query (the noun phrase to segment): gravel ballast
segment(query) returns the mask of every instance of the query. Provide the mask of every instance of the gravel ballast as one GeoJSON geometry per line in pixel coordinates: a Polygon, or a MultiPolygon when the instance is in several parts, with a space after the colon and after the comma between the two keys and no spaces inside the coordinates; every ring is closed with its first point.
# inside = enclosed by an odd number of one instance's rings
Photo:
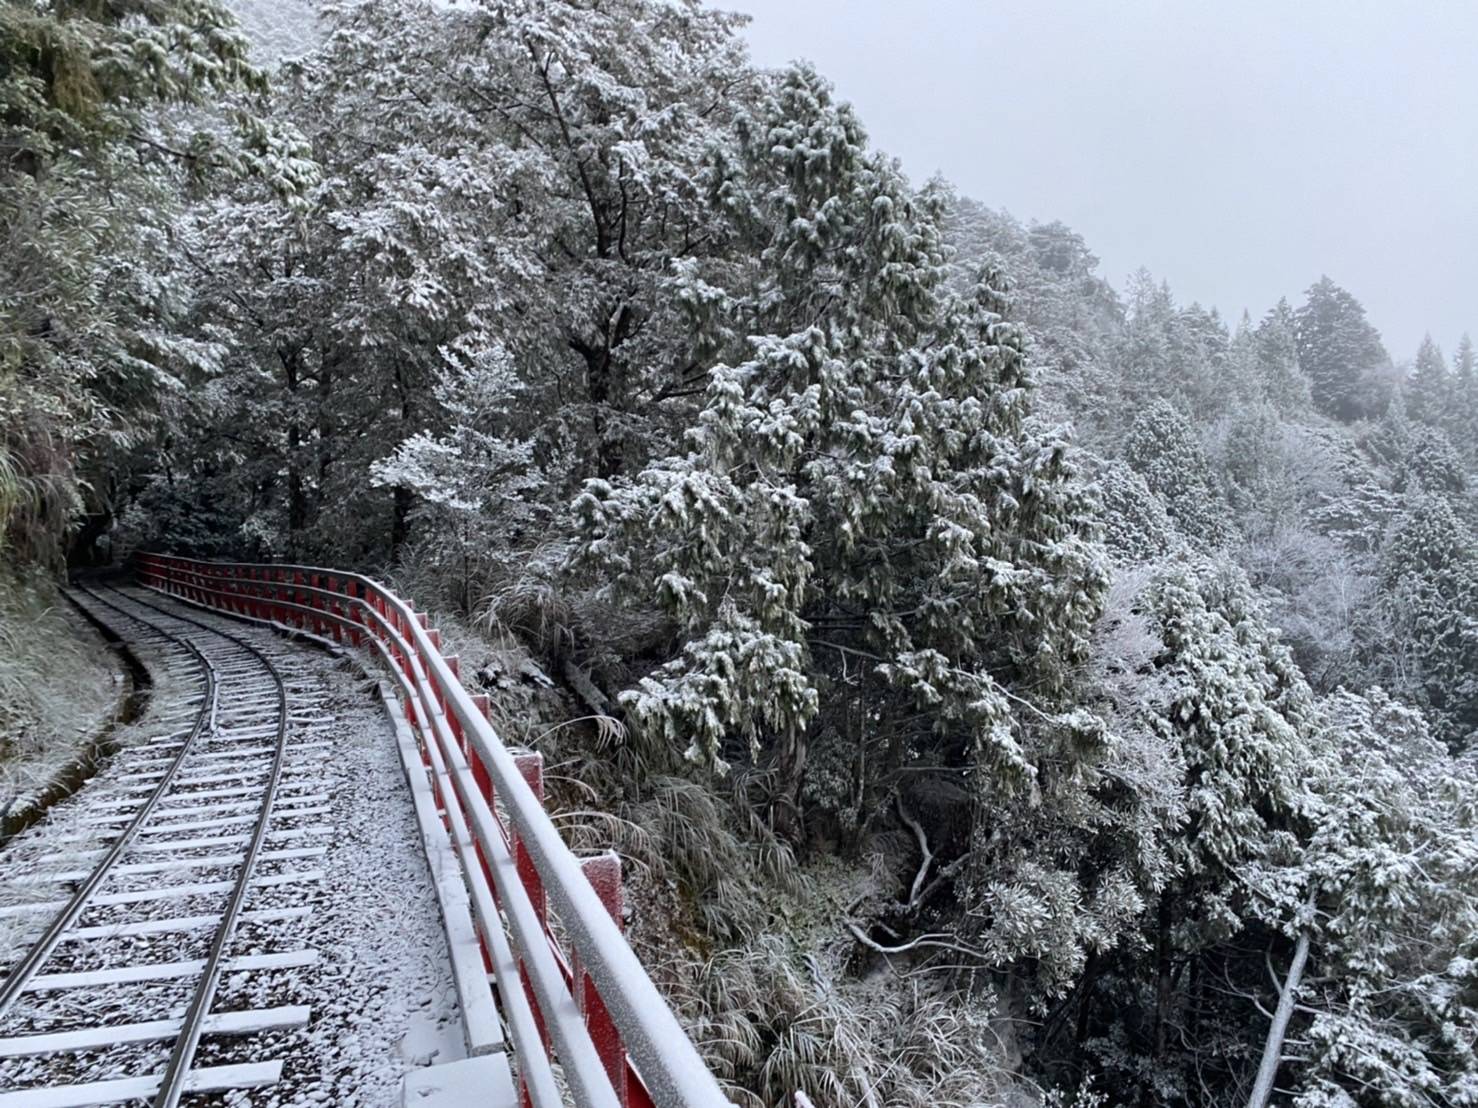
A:
{"type": "MultiPolygon", "coordinates": [[[[440,913],[390,722],[381,707],[376,686],[348,659],[247,624],[150,599],[246,639],[273,659],[288,683],[292,732],[313,750],[301,765],[300,789],[311,792],[314,815],[298,822],[286,817],[280,827],[316,827],[309,837],[273,845],[322,847],[311,859],[262,864],[261,875],[311,867],[321,878],[260,888],[248,900],[249,913],[291,908],[290,918],[243,923],[231,947],[234,956],[314,951],[314,964],[226,974],[211,1011],[219,1013],[297,1005],[311,1009],[308,1025],[202,1040],[195,1068],[274,1059],[285,1062],[276,1085],[189,1097],[190,1104],[387,1106],[398,1104],[401,1079],[408,1070],[463,1058],[461,1028],[440,913]]],[[[0,906],[39,898],[26,876],[56,870],[58,856],[89,848],[83,830],[118,793],[116,767],[106,765],[93,781],[0,851],[0,906]]],[[[65,1056],[0,1059],[0,1087],[133,1076],[142,1055],[97,1050],[65,1056]]],[[[118,965],[166,960],[172,942],[182,958],[194,956],[177,937],[89,940],[59,949],[44,969],[105,970],[118,965]]],[[[100,992],[89,1004],[89,1020],[110,1025],[182,1014],[183,982],[100,992]]],[[[183,680],[182,668],[141,650],[157,684],[150,708],[122,744],[127,750],[179,726],[180,698],[170,696],[170,683],[183,680]]],[[[47,1027],[52,1009],[76,1005],[80,998],[59,992],[28,1004],[31,1028],[47,1027]]],[[[19,954],[20,921],[0,918],[0,953],[8,964],[19,954]]],[[[219,907],[203,896],[165,909],[171,914],[209,913],[219,907]]],[[[131,879],[128,888],[174,883],[174,875],[131,879]]],[[[83,924],[110,923],[107,910],[89,910],[83,924]]],[[[65,897],[75,884],[52,884],[48,896],[65,897]]],[[[0,1034],[31,1033],[13,1023],[14,1011],[0,1034]]],[[[210,881],[219,875],[195,869],[188,880],[210,881]]],[[[65,868],[87,869],[86,860],[65,868]]]]}

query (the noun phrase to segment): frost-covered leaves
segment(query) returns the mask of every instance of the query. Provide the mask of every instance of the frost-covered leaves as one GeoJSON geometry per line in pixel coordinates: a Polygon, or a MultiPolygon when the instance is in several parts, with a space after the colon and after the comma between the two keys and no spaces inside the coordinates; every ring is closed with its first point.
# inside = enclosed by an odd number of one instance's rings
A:
{"type": "Polygon", "coordinates": [[[1099,462],[1095,476],[1099,500],[1104,540],[1116,561],[1127,566],[1154,561],[1170,551],[1180,540],[1163,500],[1153,492],[1142,475],[1121,460],[1099,462]]]}
{"type": "Polygon", "coordinates": [[[1472,531],[1443,498],[1425,495],[1415,500],[1390,531],[1380,559],[1381,607],[1391,620],[1400,644],[1400,652],[1384,660],[1391,677],[1408,685],[1431,714],[1436,732],[1455,749],[1470,746],[1478,720],[1478,546],[1472,531]]]}
{"type": "Polygon", "coordinates": [[[1155,401],[1142,411],[1133,423],[1124,446],[1125,459],[1144,479],[1149,488],[1164,502],[1166,510],[1189,541],[1198,548],[1210,550],[1230,537],[1229,507],[1216,490],[1211,471],[1196,435],[1188,420],[1166,401],[1155,401]]]}
{"type": "Polygon", "coordinates": [[[372,483],[409,490],[418,498],[410,518],[429,540],[419,545],[418,571],[441,577],[463,612],[471,612],[494,568],[504,564],[510,551],[530,542],[549,515],[543,509],[544,476],[536,460],[533,440],[524,436],[519,407],[521,384],[506,350],[477,348],[467,352],[451,346],[442,352],[446,360],[432,392],[448,421],[443,432],[419,431],[401,442],[393,454],[371,465],[372,483]]]}
{"type": "Polygon", "coordinates": [[[676,748],[687,742],[682,756],[695,763],[713,762],[721,771],[728,768],[716,754],[727,736],[745,741],[753,758],[759,758],[760,736],[795,735],[815,715],[820,698],[806,673],[804,648],[793,640],[763,630],[763,626],[728,603],[722,606],[702,638],[687,643],[681,658],[672,660],[640,681],[636,689],[622,696],[622,703],[642,727],[652,736],[676,748]]]}
{"type": "Polygon", "coordinates": [[[1304,925],[1313,929],[1311,978],[1302,990],[1298,1034],[1306,1044],[1290,1067],[1298,1105],[1327,1106],[1357,1103],[1384,1106],[1472,1104],[1478,1088],[1478,947],[1478,895],[1471,878],[1478,866],[1478,798],[1470,766],[1453,759],[1431,735],[1421,715],[1375,689],[1363,696],[1341,692],[1320,706],[1320,725],[1327,744],[1311,778],[1316,792],[1315,829],[1302,858],[1303,880],[1315,890],[1319,913],[1304,925]]]}
{"type": "Polygon", "coordinates": [[[1312,724],[1313,701],[1306,682],[1273,629],[1266,625],[1260,606],[1240,573],[1223,564],[1171,569],[1152,581],[1143,600],[1147,617],[1166,648],[1156,663],[1168,685],[1166,699],[1155,707],[1155,726],[1178,743],[1186,765],[1188,835],[1172,840],[1171,851],[1188,886],[1196,889],[1195,900],[1181,900],[1183,910],[1212,934],[1236,931],[1248,894],[1229,878],[1269,852],[1274,837],[1283,833],[1302,804],[1300,778],[1312,724]]]}
{"type": "Polygon", "coordinates": [[[984,803],[971,840],[972,864],[963,897],[972,935],[996,965],[1011,965],[1020,976],[1022,999],[1044,1012],[1079,981],[1090,960],[1139,946],[1147,912],[1174,872],[1166,844],[1185,819],[1184,761],[1176,740],[1151,726],[1148,707],[1160,687],[1150,664],[1160,645],[1140,614],[1128,607],[1132,591],[1116,587],[1096,634],[1096,655],[1078,690],[1092,707],[1043,718],[1027,712],[1019,722],[1035,755],[1037,803],[1027,804],[1003,797],[984,803]]]}
{"type": "Polygon", "coordinates": [[[1049,692],[1085,650],[1102,583],[1101,556],[1087,534],[1086,506],[1059,435],[1027,419],[1027,382],[1019,331],[1002,320],[988,285],[967,303],[944,292],[937,205],[929,194],[914,195],[889,161],[867,150],[861,128],[815,73],[801,67],[773,78],[755,110],[741,120],[739,149],[715,161],[711,185],[748,251],[704,271],[703,299],[728,336],[681,452],[652,464],[632,481],[591,483],[578,502],[587,555],[626,597],[656,597],[690,641],[681,656],[652,674],[626,699],[648,725],[696,737],[693,756],[715,763],[731,739],[793,743],[813,719],[818,686],[831,674],[862,664],[879,727],[903,727],[913,742],[961,744],[994,780],[1029,789],[1034,770],[1014,731],[1001,675],[1030,672],[1049,692]]]}
{"type": "Polygon", "coordinates": [[[220,349],[185,334],[183,317],[191,293],[170,238],[182,191],[239,170],[252,169],[296,195],[313,175],[295,138],[244,107],[235,111],[236,131],[199,109],[262,89],[263,77],[247,61],[247,48],[225,8],[210,0],[128,1],[103,5],[8,4],[0,12],[0,141],[7,152],[0,176],[0,400],[0,467],[21,475],[5,520],[22,561],[52,556],[62,532],[84,505],[76,470],[92,471],[92,504],[107,499],[110,474],[100,472],[158,416],[159,398],[193,368],[216,363],[220,349]]]}
{"type": "Polygon", "coordinates": [[[1376,415],[1384,408],[1386,397],[1381,374],[1389,360],[1378,333],[1366,318],[1363,306],[1349,293],[1325,276],[1307,290],[1305,303],[1295,313],[1299,365],[1310,384],[1313,404],[1317,410],[1345,423],[1364,416],[1376,415]]]}

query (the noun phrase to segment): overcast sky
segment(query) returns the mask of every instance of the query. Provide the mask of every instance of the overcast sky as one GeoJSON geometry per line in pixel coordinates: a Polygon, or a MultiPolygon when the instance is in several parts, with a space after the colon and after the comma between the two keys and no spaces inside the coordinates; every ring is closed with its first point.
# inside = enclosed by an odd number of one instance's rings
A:
{"type": "Polygon", "coordinates": [[[1450,353],[1463,330],[1478,336],[1478,0],[1115,0],[717,0],[755,17],[746,32],[759,63],[774,66],[801,56],[813,61],[857,107],[875,144],[897,156],[917,183],[939,170],[967,194],[1026,220],[1062,220],[1084,235],[1116,285],[1141,264],[1168,281],[1180,301],[1213,305],[1234,320],[1246,307],[1256,318],[1284,294],[1294,302],[1324,272],[1358,296],[1397,359],[1409,359],[1426,330],[1450,353]]]}

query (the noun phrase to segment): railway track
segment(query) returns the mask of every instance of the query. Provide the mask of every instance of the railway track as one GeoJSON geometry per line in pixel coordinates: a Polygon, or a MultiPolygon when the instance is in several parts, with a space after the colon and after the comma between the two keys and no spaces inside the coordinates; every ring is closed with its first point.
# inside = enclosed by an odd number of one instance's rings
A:
{"type": "Polygon", "coordinates": [[[133,1101],[173,1107],[188,1095],[271,1085],[282,1073],[281,1052],[312,1014],[292,995],[294,972],[316,963],[317,953],[300,945],[293,925],[311,910],[301,900],[323,874],[314,864],[327,850],[326,795],[315,791],[327,743],[315,742],[316,708],[273,651],[221,626],[221,619],[184,614],[140,590],[82,589],[77,600],[166,670],[170,692],[146,717],[154,732],[118,755],[106,778],[89,787],[68,833],[48,836],[49,852],[4,873],[8,897],[0,907],[0,923],[22,932],[24,950],[0,979],[0,1108],[62,1108],[133,1101]]]}

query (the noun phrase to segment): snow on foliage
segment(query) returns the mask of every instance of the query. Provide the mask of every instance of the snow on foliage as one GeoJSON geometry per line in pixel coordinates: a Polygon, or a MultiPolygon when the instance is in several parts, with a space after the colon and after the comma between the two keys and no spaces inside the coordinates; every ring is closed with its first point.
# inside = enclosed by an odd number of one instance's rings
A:
{"type": "Polygon", "coordinates": [[[619,594],[656,597],[692,639],[683,656],[648,677],[625,701],[643,726],[690,737],[693,757],[718,765],[737,736],[759,754],[759,735],[779,751],[785,791],[793,795],[804,764],[803,738],[830,675],[856,658],[873,673],[869,697],[882,721],[911,715],[921,733],[957,734],[986,778],[1030,793],[1034,770],[1015,733],[998,667],[1034,674],[1048,693],[1085,649],[1103,583],[1102,555],[1088,534],[1085,494],[1074,478],[1062,433],[1031,421],[1022,334],[1000,316],[1001,299],[987,282],[966,299],[945,290],[936,196],[911,191],[888,160],[868,150],[856,119],[813,71],[798,67],[775,76],[738,127],[740,143],[715,161],[711,182],[749,249],[705,277],[694,320],[719,355],[681,452],[657,459],[630,480],[593,480],[576,503],[588,562],[608,570],[619,594]]]}
{"type": "MultiPolygon", "coordinates": [[[[413,583],[418,603],[454,607],[524,639],[534,665],[625,725],[547,730],[536,741],[571,756],[581,820],[614,829],[665,906],[646,920],[712,1062],[747,1108],[793,1099],[917,1105],[994,1102],[1002,1060],[1058,1088],[1046,1103],[1257,1104],[1255,1087],[1307,1106],[1476,1104],[1473,737],[1478,725],[1478,579],[1472,473],[1478,451],[1478,369],[1466,339],[1449,362],[1429,340],[1401,379],[1355,296],[1326,277],[1261,318],[1229,322],[1142,271],[1116,291],[1082,237],[1059,222],[1024,224],[933,181],[915,188],[811,66],[761,71],[746,58],[735,17],[686,0],[367,0],[332,4],[267,85],[222,8],[202,0],[99,5],[39,3],[0,17],[7,245],[0,267],[0,497],[6,557],[57,562],[70,525],[79,556],[101,543],[356,566],[413,583]]],[[[299,9],[240,0],[255,23],[285,23],[299,9]]]]}

